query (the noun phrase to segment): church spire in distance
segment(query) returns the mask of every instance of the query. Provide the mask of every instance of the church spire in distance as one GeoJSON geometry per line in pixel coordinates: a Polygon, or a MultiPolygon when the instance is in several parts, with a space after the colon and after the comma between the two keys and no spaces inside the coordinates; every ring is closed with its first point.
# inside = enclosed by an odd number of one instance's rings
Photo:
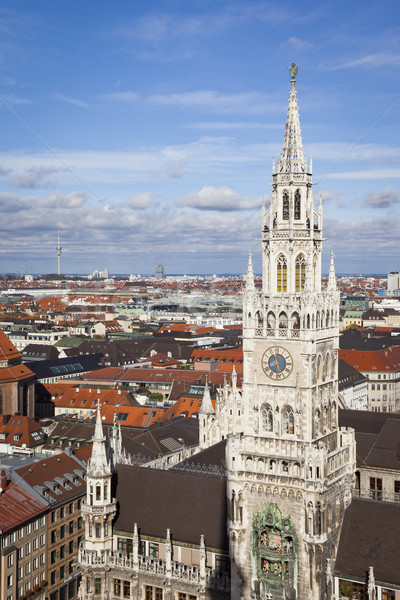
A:
{"type": "Polygon", "coordinates": [[[282,152],[278,162],[278,172],[284,172],[288,173],[292,172],[306,172],[306,162],[304,158],[298,109],[295,86],[298,67],[293,62],[289,68],[291,79],[291,88],[283,143],[282,152]]]}

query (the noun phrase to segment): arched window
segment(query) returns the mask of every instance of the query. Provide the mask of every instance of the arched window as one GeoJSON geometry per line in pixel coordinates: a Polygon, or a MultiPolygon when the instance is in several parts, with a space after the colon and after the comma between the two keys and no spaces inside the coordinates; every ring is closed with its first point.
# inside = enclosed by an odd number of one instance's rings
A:
{"type": "Polygon", "coordinates": [[[330,379],[331,373],[331,369],[330,358],[329,354],[326,356],[324,372],[325,371],[324,375],[324,379],[330,379]]]}
{"type": "Polygon", "coordinates": [[[296,312],[294,312],[291,317],[291,323],[292,329],[300,329],[300,317],[298,313],[296,312]]]}
{"type": "Polygon", "coordinates": [[[313,264],[313,278],[314,288],[317,288],[317,257],[318,256],[314,255],[313,264]]]}
{"type": "Polygon", "coordinates": [[[295,288],[296,292],[300,292],[303,290],[305,282],[306,265],[306,261],[304,255],[300,254],[296,259],[295,268],[295,288]]]}
{"type": "Polygon", "coordinates": [[[320,356],[318,356],[317,363],[317,379],[319,380],[321,379],[322,371],[322,357],[320,356]]]}
{"type": "Polygon", "coordinates": [[[289,405],[284,409],[283,416],[283,430],[285,434],[294,434],[294,414],[292,409],[289,405]]]}
{"type": "Polygon", "coordinates": [[[321,418],[320,410],[318,408],[315,412],[315,421],[314,419],[315,427],[315,435],[316,437],[319,433],[320,432],[321,418]]]}
{"type": "Polygon", "coordinates": [[[281,254],[278,258],[277,263],[277,292],[287,292],[287,262],[285,257],[281,254]]]}
{"type": "Polygon", "coordinates": [[[263,409],[262,414],[262,423],[264,431],[271,432],[273,431],[273,414],[271,406],[267,404],[263,409]]]}
{"type": "Polygon", "coordinates": [[[276,322],[275,315],[273,312],[269,312],[267,316],[267,327],[271,329],[275,329],[275,326],[276,322]]]}
{"type": "Polygon", "coordinates": [[[279,328],[287,329],[288,327],[288,318],[286,313],[282,311],[279,316],[279,328]]]}
{"type": "Polygon", "coordinates": [[[283,220],[288,220],[289,218],[289,196],[287,192],[285,191],[283,194],[283,211],[282,216],[283,220]]]}
{"type": "Polygon", "coordinates": [[[296,220],[300,220],[301,216],[301,198],[299,190],[296,190],[294,201],[294,219],[296,220]]]}

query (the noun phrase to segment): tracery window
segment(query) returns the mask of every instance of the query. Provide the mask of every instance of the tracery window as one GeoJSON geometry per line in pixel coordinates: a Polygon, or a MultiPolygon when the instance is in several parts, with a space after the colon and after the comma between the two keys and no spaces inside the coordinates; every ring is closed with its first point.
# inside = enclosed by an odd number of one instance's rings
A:
{"type": "Polygon", "coordinates": [[[295,286],[296,292],[301,292],[304,288],[305,281],[306,265],[306,261],[304,255],[300,254],[296,259],[295,268],[295,286]]]}
{"type": "Polygon", "coordinates": [[[289,218],[289,196],[287,192],[284,192],[283,195],[283,212],[282,216],[283,220],[288,220],[289,218]]]}
{"type": "Polygon", "coordinates": [[[294,219],[296,220],[300,220],[301,216],[301,198],[299,190],[297,190],[295,194],[294,203],[294,219]]]}
{"type": "Polygon", "coordinates": [[[263,428],[265,431],[269,432],[273,431],[273,415],[271,406],[267,404],[264,408],[262,412],[262,418],[263,428]]]}
{"type": "Polygon", "coordinates": [[[283,292],[287,292],[287,262],[285,257],[281,254],[278,258],[277,263],[277,293],[283,292]]]}
{"type": "Polygon", "coordinates": [[[294,434],[294,414],[292,408],[289,406],[287,406],[284,411],[283,414],[283,430],[285,434],[294,434]]]}

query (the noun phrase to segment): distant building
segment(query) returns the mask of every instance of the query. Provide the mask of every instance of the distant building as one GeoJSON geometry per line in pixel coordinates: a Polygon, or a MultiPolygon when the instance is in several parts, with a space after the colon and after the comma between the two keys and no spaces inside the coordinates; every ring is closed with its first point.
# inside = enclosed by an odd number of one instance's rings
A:
{"type": "Polygon", "coordinates": [[[367,410],[368,400],[368,378],[348,363],[342,359],[339,359],[339,372],[338,389],[346,408],[358,410],[367,410]]]}
{"type": "Polygon", "coordinates": [[[388,275],[388,279],[387,294],[389,296],[400,296],[400,271],[390,271],[388,275]]]}
{"type": "Polygon", "coordinates": [[[14,415],[15,413],[33,418],[35,410],[34,387],[34,373],[26,366],[21,363],[21,355],[6,335],[0,329],[0,414],[14,415]]]}
{"type": "Polygon", "coordinates": [[[368,409],[377,412],[396,412],[400,406],[400,346],[392,346],[378,350],[339,350],[339,358],[344,360],[368,378],[368,409]]]}
{"type": "Polygon", "coordinates": [[[364,311],[368,310],[369,304],[369,298],[366,296],[349,295],[341,298],[341,307],[347,309],[351,309],[351,308],[364,311]]]}
{"type": "Polygon", "coordinates": [[[155,273],[155,278],[158,279],[163,279],[164,277],[164,268],[162,264],[160,264],[156,266],[155,273]]]}

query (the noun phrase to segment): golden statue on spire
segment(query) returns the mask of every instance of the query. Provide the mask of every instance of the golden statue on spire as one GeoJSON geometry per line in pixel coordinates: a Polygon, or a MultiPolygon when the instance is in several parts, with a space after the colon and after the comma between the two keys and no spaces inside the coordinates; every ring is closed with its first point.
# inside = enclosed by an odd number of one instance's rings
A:
{"type": "Polygon", "coordinates": [[[298,66],[293,62],[290,67],[288,67],[290,73],[291,79],[291,80],[295,80],[298,70],[298,66]]]}

